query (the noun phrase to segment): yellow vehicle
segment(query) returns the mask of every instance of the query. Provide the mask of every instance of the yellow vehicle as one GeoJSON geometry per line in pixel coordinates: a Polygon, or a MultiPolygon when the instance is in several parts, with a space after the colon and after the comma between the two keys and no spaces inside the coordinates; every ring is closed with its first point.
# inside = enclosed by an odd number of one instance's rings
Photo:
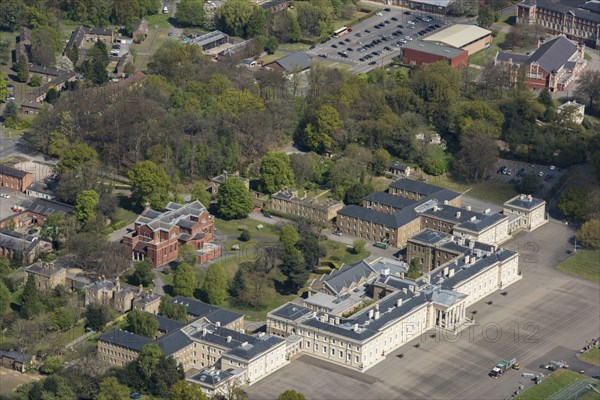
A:
{"type": "Polygon", "coordinates": [[[521,367],[519,363],[515,363],[512,368],[516,370],[519,370],[521,367]]]}

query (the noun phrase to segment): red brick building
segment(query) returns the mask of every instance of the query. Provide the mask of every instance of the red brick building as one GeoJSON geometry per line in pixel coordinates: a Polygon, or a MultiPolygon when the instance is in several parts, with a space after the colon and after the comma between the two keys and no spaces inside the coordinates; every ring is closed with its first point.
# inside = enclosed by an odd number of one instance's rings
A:
{"type": "Polygon", "coordinates": [[[405,45],[402,49],[402,58],[405,64],[418,66],[431,64],[440,61],[447,61],[451,66],[456,68],[468,66],[468,51],[436,43],[432,43],[420,41],[413,41],[405,45]]]}
{"type": "Polygon", "coordinates": [[[596,49],[600,49],[600,7],[597,0],[588,1],[576,7],[564,5],[556,2],[533,0],[526,0],[518,4],[517,22],[522,23],[537,24],[544,28],[545,31],[553,35],[564,35],[568,38],[577,42],[582,41],[587,45],[596,49]]]}
{"type": "Polygon", "coordinates": [[[496,53],[495,64],[505,66],[510,69],[511,83],[516,83],[518,78],[520,69],[524,68],[529,89],[542,90],[547,87],[551,91],[562,91],[567,89],[578,77],[588,64],[584,59],[585,46],[573,42],[561,36],[541,44],[537,50],[531,54],[505,53],[496,53]]]}
{"type": "Polygon", "coordinates": [[[191,243],[196,251],[197,262],[204,263],[220,255],[222,250],[220,245],[214,244],[214,222],[213,218],[198,200],[187,204],[181,204],[170,202],[162,213],[148,208],[136,219],[134,231],[130,232],[123,236],[123,242],[131,252],[133,260],[151,259],[155,267],[163,266],[179,258],[179,249],[183,244],[191,243]]]}
{"type": "Polygon", "coordinates": [[[21,170],[4,164],[0,164],[0,186],[4,188],[26,192],[27,187],[32,183],[32,174],[26,171],[21,170]]]}

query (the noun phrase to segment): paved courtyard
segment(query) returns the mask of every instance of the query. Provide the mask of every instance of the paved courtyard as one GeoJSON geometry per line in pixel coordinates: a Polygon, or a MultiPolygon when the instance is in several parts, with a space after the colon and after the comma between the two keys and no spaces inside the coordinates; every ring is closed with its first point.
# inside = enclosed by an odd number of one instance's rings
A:
{"type": "MultiPolygon", "coordinates": [[[[459,337],[438,333],[432,339],[431,332],[398,349],[385,360],[362,374],[305,356],[300,357],[284,368],[247,389],[251,399],[273,399],[286,389],[296,389],[311,399],[499,399],[509,398],[521,383],[527,387],[533,384],[520,376],[524,372],[540,372],[539,365],[554,360],[564,359],[579,370],[583,367],[576,362],[574,356],[591,338],[600,336],[600,292],[597,284],[567,275],[554,269],[554,265],[567,258],[568,241],[574,233],[560,222],[552,221],[534,232],[518,235],[503,246],[521,251],[520,267],[524,275],[523,279],[507,288],[507,296],[496,293],[473,305],[467,312],[476,311],[476,325],[462,331],[459,337]],[[502,359],[515,357],[522,366],[520,371],[512,370],[497,380],[487,377],[488,371],[502,359]],[[402,359],[394,356],[401,353],[405,354],[402,359]]],[[[587,375],[600,374],[599,368],[590,366],[584,369],[587,375]]]]}

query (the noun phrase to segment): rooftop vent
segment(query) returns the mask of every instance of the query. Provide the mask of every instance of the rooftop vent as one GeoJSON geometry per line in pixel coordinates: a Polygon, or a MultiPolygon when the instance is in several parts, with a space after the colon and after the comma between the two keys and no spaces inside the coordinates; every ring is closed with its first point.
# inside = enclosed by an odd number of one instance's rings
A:
{"type": "Polygon", "coordinates": [[[460,218],[461,217],[461,213],[462,212],[458,211],[456,213],[456,218],[460,218]]]}
{"type": "Polygon", "coordinates": [[[226,342],[230,343],[232,340],[232,336],[227,336],[226,338],[226,342]]]}

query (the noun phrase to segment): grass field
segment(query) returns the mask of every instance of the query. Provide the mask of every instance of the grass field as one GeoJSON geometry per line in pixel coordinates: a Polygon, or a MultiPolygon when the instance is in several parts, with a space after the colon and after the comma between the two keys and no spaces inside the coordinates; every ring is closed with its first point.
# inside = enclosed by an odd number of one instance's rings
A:
{"type": "Polygon", "coordinates": [[[147,17],[148,23],[148,36],[141,44],[132,44],[130,48],[138,54],[135,59],[135,63],[136,70],[141,71],[145,70],[146,67],[151,55],[168,40],[170,39],[168,34],[171,29],[169,22],[169,15],[161,13],[147,17]]]}
{"type": "MultiPolygon", "coordinates": [[[[572,371],[562,369],[553,373],[546,378],[538,385],[533,386],[525,391],[520,395],[515,398],[519,400],[537,400],[546,399],[566,386],[576,381],[585,379],[593,382],[594,380],[590,378],[572,371]]],[[[581,399],[590,400],[594,399],[596,400],[600,399],[600,394],[596,393],[589,393],[581,399]]]]}
{"type": "Polygon", "coordinates": [[[286,56],[286,53],[280,51],[276,51],[274,54],[266,55],[259,58],[259,60],[263,62],[265,65],[277,60],[286,56]]]}
{"type": "Polygon", "coordinates": [[[600,283],[600,250],[580,250],[578,253],[563,262],[556,267],[558,270],[595,282],[600,283]]]}
{"type": "Polygon", "coordinates": [[[239,220],[234,220],[226,221],[215,217],[215,227],[217,228],[217,232],[236,237],[240,235],[242,229],[247,229],[250,231],[252,239],[265,238],[278,238],[279,232],[279,228],[272,225],[262,223],[258,221],[247,218],[239,220]],[[257,225],[263,225],[262,229],[257,229],[257,225]]]}
{"type": "Polygon", "coordinates": [[[496,35],[493,39],[490,47],[479,52],[469,57],[469,62],[476,65],[485,66],[493,59],[498,51],[501,51],[501,45],[503,44],[506,37],[506,32],[498,31],[496,35]]]}
{"type": "Polygon", "coordinates": [[[518,194],[515,188],[515,186],[507,183],[493,182],[481,182],[477,184],[471,185],[462,184],[454,181],[446,175],[441,175],[443,176],[431,177],[427,180],[428,183],[456,191],[462,193],[466,192],[467,195],[478,198],[482,200],[489,201],[499,204],[503,204],[507,200],[518,194]]]}
{"type": "Polygon", "coordinates": [[[593,365],[600,366],[600,348],[596,347],[578,356],[579,359],[585,362],[593,365]]]}

